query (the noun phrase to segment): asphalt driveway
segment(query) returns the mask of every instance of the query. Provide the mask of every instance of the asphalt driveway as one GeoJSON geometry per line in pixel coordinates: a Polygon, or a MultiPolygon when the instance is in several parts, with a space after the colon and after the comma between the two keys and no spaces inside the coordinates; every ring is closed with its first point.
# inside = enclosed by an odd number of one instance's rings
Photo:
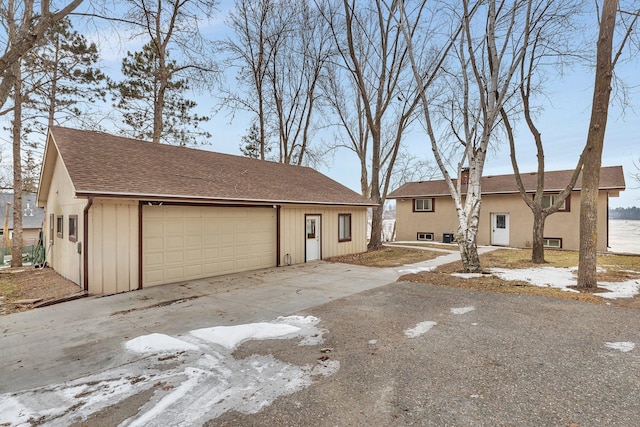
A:
{"type": "Polygon", "coordinates": [[[2,341],[0,364],[0,399],[13,404],[0,405],[0,422],[28,425],[32,421],[53,425],[71,424],[85,418],[88,425],[321,425],[521,425],[640,426],[640,348],[640,311],[535,297],[499,294],[397,282],[398,272],[339,264],[319,263],[264,271],[63,304],[0,318],[2,341]],[[198,342],[189,331],[220,325],[245,325],[252,322],[266,322],[296,313],[295,320],[276,320],[298,325],[301,333],[286,339],[252,339],[228,348],[198,342]],[[185,345],[169,354],[137,354],[122,350],[134,338],[159,334],[185,345]],[[85,399],[92,394],[105,397],[103,405],[85,399]],[[34,411],[48,406],[63,408],[59,413],[34,411]],[[190,418],[180,409],[192,408],[190,418]]]}

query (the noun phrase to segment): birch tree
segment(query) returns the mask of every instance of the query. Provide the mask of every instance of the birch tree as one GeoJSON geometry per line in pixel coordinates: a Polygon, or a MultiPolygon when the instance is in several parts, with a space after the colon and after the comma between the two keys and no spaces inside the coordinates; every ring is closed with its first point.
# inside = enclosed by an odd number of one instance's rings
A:
{"type": "MultiPolygon", "coordinates": [[[[458,223],[455,239],[458,244],[465,272],[482,272],[477,249],[477,236],[481,205],[481,179],[489,145],[496,138],[495,132],[501,121],[500,111],[511,103],[516,83],[516,75],[524,55],[524,50],[530,43],[530,33],[527,29],[531,21],[534,0],[498,3],[494,0],[473,2],[462,0],[462,14],[450,9],[451,20],[454,24],[452,36],[456,46],[440,77],[448,89],[436,94],[427,94],[423,74],[414,57],[415,48],[410,48],[414,76],[420,90],[424,123],[435,159],[446,182],[455,205],[458,223]],[[468,172],[468,180],[463,186],[462,177],[463,168],[468,172]],[[447,126],[448,131],[438,134],[437,125],[447,126]],[[453,178],[449,168],[451,162],[453,167],[457,179],[453,178]]],[[[413,47],[410,35],[405,31],[409,44],[413,47]]]]}

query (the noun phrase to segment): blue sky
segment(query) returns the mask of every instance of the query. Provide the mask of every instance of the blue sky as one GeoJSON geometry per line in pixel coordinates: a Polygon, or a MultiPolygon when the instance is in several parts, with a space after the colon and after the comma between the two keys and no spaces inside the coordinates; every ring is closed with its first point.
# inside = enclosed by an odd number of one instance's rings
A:
{"type": "MultiPolygon", "coordinates": [[[[593,82],[593,69],[577,67],[562,78],[549,82],[545,109],[539,117],[538,126],[542,133],[545,149],[546,170],[573,169],[585,142],[589,121],[593,82]]],[[[638,117],[638,91],[640,72],[637,59],[633,64],[621,64],[616,73],[631,86],[637,86],[630,94],[631,105],[623,111],[614,101],[611,107],[603,155],[603,166],[622,165],[625,171],[627,190],[618,198],[611,198],[610,207],[640,206],[640,183],[632,179],[632,174],[639,172],[633,163],[640,165],[640,121],[638,117]]],[[[212,143],[202,149],[240,155],[239,145],[250,124],[251,116],[241,112],[236,113],[232,121],[228,111],[222,110],[203,126],[213,134],[212,143]]],[[[344,149],[333,154],[319,170],[334,179],[359,192],[359,173],[357,159],[354,153],[344,149]]],[[[100,41],[104,71],[114,75],[119,74],[121,59],[127,51],[139,49],[142,44],[140,40],[128,41],[124,33],[94,38],[100,41]]],[[[526,129],[520,125],[517,130],[518,158],[521,172],[528,172],[537,170],[535,148],[526,129]]],[[[508,145],[505,141],[490,154],[485,165],[485,175],[512,174],[508,145]]],[[[233,6],[232,0],[222,0],[219,13],[205,28],[212,39],[224,39],[228,30],[223,22],[233,6]]],[[[407,150],[417,157],[432,159],[431,150],[426,137],[420,130],[414,130],[404,139],[407,150]]],[[[199,113],[209,115],[216,102],[210,95],[196,97],[199,113]]],[[[325,140],[332,138],[332,131],[315,135],[325,140]]],[[[234,82],[233,73],[227,72],[227,81],[234,82]]],[[[10,147],[6,147],[5,154],[10,152],[10,147]]]]}

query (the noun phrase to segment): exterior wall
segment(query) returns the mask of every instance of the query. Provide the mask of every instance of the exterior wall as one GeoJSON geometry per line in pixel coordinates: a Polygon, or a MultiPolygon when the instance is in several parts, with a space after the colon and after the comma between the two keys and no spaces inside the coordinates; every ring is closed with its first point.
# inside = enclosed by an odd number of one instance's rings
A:
{"type": "Polygon", "coordinates": [[[88,274],[89,294],[110,294],[124,292],[137,289],[139,280],[139,259],[138,204],[137,200],[111,199],[95,199],[89,211],[88,274]]]}
{"type": "MultiPolygon", "coordinates": [[[[434,212],[413,212],[413,199],[397,199],[396,204],[396,240],[417,240],[417,232],[433,232],[435,241],[442,242],[444,233],[455,233],[458,227],[457,216],[453,201],[448,195],[434,198],[434,212]]],[[[509,246],[521,248],[532,247],[533,214],[522,200],[520,194],[510,194],[506,195],[483,195],[477,240],[479,245],[491,245],[491,213],[509,213],[509,246]]],[[[570,195],[570,212],[558,212],[546,218],[544,237],[549,238],[562,238],[562,249],[579,250],[579,224],[580,192],[574,192],[570,195]]],[[[599,193],[598,218],[598,251],[607,251],[607,221],[608,195],[604,190],[599,193]]]]}
{"type": "Polygon", "coordinates": [[[58,156],[55,163],[48,194],[43,232],[45,240],[46,256],[48,264],[64,277],[81,286],[82,282],[82,253],[78,253],[78,243],[82,243],[83,229],[83,212],[86,200],[76,199],[71,181],[58,156]],[[77,243],[69,240],[69,215],[77,215],[78,219],[77,226],[77,243]],[[56,228],[56,220],[61,215],[63,219],[62,237],[58,236],[56,228]],[[49,222],[53,214],[53,224],[49,222]],[[49,230],[53,225],[53,233],[49,230]]]}
{"type": "Polygon", "coordinates": [[[367,223],[367,207],[359,207],[283,206],[280,215],[280,265],[304,263],[306,246],[305,231],[305,215],[317,214],[321,216],[321,259],[344,255],[365,252],[367,248],[367,239],[366,235],[367,223]],[[343,242],[338,241],[338,214],[351,214],[351,241],[343,242]]]}

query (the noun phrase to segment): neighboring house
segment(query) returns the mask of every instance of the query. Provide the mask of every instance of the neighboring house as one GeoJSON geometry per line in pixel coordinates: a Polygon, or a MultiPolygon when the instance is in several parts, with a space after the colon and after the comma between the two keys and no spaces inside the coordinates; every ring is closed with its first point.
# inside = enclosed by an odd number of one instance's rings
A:
{"type": "MultiPolygon", "coordinates": [[[[410,182],[393,191],[387,198],[396,200],[396,240],[452,242],[458,227],[458,220],[452,197],[444,180],[410,182]]],[[[478,245],[493,245],[526,248],[532,247],[533,214],[520,196],[514,174],[482,177],[482,202],[477,238],[478,245]]],[[[580,185],[581,181],[579,176],[576,186],[560,210],[546,218],[544,233],[544,243],[546,247],[579,250],[580,185]]],[[[608,197],[617,197],[625,187],[622,166],[601,167],[598,203],[598,251],[606,251],[608,246],[608,197]]],[[[570,180],[572,170],[545,172],[545,203],[552,202],[570,180]]],[[[526,190],[533,196],[537,185],[537,173],[523,173],[522,178],[526,190]]],[[[467,177],[463,173],[463,191],[467,177]]]]}
{"type": "Polygon", "coordinates": [[[130,139],[98,132],[52,127],[48,135],[38,194],[38,205],[46,207],[45,230],[47,245],[53,244],[47,255],[48,264],[65,277],[84,287],[91,294],[109,294],[176,282],[256,269],[302,263],[330,257],[366,251],[367,209],[373,205],[369,200],[310,168],[130,139]]]}
{"type": "MultiPolygon", "coordinates": [[[[23,193],[22,210],[23,245],[32,245],[37,243],[44,219],[44,209],[37,206],[36,199],[36,195],[32,193],[23,193]]],[[[0,247],[6,247],[7,244],[3,226],[5,221],[7,203],[13,204],[13,193],[0,193],[0,233],[2,240],[0,247]]],[[[13,235],[13,205],[11,205],[7,222],[11,239],[13,235]]]]}

